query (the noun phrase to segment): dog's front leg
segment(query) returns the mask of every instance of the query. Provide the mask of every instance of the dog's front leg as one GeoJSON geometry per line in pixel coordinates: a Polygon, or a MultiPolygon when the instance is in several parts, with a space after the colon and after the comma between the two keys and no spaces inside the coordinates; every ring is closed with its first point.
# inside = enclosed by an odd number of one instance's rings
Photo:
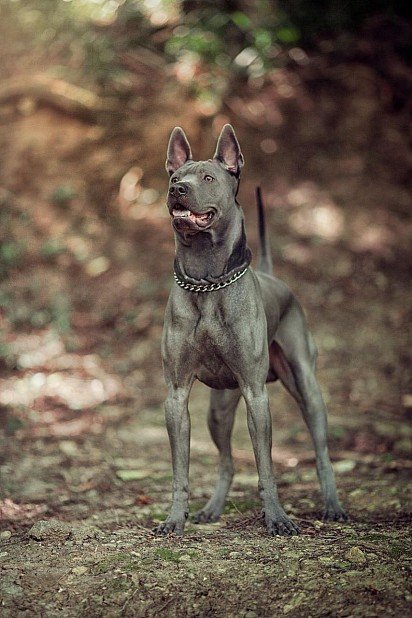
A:
{"type": "Polygon", "coordinates": [[[156,534],[165,535],[173,533],[181,537],[188,516],[189,480],[188,481],[190,446],[190,419],[188,407],[188,400],[191,386],[181,387],[169,386],[169,390],[165,405],[166,422],[172,454],[173,478],[173,486],[172,505],[170,513],[166,520],[155,529],[156,534]]]}
{"type": "Polygon", "coordinates": [[[274,476],[271,456],[272,440],[272,426],[266,385],[257,388],[245,387],[241,389],[247,405],[247,421],[255,455],[259,479],[259,490],[263,505],[263,509],[268,532],[271,535],[293,535],[299,533],[299,529],[288,517],[281,506],[279,500],[274,476]]]}

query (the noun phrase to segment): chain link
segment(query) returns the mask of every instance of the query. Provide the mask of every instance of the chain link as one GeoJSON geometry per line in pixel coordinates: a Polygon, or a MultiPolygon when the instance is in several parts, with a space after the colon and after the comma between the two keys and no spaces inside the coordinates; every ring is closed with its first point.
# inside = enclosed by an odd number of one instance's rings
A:
{"type": "Polygon", "coordinates": [[[248,265],[244,270],[240,271],[232,276],[228,280],[217,283],[202,285],[188,283],[183,281],[179,278],[174,271],[174,278],[176,282],[181,288],[191,292],[207,292],[216,291],[224,288],[228,286],[241,278],[245,274],[248,269],[248,265]]]}

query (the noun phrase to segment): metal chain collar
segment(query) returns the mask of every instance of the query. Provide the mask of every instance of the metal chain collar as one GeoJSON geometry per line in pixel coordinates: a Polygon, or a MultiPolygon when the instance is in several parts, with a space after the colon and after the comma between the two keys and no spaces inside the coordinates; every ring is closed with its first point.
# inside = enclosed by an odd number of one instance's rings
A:
{"type": "Polygon", "coordinates": [[[203,285],[199,284],[192,284],[180,279],[174,271],[174,278],[176,282],[181,288],[191,292],[207,292],[216,291],[224,288],[228,286],[241,278],[245,274],[248,269],[247,265],[243,270],[236,273],[226,280],[221,282],[203,285]]]}

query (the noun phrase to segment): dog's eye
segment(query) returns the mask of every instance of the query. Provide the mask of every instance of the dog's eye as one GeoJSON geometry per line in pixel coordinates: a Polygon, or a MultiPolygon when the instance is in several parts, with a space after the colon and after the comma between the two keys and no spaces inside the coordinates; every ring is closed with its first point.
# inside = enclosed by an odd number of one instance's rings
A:
{"type": "Polygon", "coordinates": [[[171,177],[171,182],[174,183],[175,183],[179,180],[178,179],[177,177],[173,177],[172,179],[171,177]]]}
{"type": "Polygon", "coordinates": [[[205,175],[204,178],[205,181],[208,182],[213,182],[214,180],[214,178],[213,177],[209,175],[205,175]]]}

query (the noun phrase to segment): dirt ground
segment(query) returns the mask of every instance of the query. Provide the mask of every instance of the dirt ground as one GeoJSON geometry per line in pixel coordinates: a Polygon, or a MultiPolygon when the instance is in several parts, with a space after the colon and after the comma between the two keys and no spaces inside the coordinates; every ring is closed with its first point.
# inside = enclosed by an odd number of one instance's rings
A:
{"type": "MultiPolygon", "coordinates": [[[[0,288],[1,363],[0,380],[0,616],[200,616],[245,617],[406,616],[410,610],[410,495],[411,409],[409,313],[410,199],[406,178],[411,156],[407,147],[407,115],[391,106],[391,92],[377,70],[359,62],[340,63],[317,56],[307,67],[277,71],[260,89],[246,88],[230,97],[214,120],[201,114],[191,99],[166,76],[148,96],[140,113],[130,114],[113,126],[108,119],[90,123],[29,97],[0,106],[2,266],[0,288]],[[267,538],[260,516],[256,471],[242,405],[233,432],[236,475],[222,521],[207,525],[188,523],[184,538],[157,538],[151,529],[166,516],[171,496],[171,464],[162,406],[165,393],[160,360],[160,341],[165,303],[172,282],[173,236],[163,203],[167,180],[162,168],[169,131],[176,123],[184,126],[199,156],[210,157],[218,127],[228,119],[236,126],[246,160],[239,200],[245,211],[250,245],[256,254],[254,187],[259,182],[264,190],[276,272],[293,289],[303,305],[320,352],[318,376],[329,408],[330,444],[340,497],[351,518],[347,524],[323,523],[312,446],[295,404],[277,383],[269,387],[274,433],[273,457],[283,506],[299,525],[303,534],[292,538],[267,538]]],[[[207,389],[198,383],[192,392],[191,514],[206,501],[215,483],[217,453],[206,430],[207,389]]],[[[28,58],[21,70],[31,74],[28,58]]]]}
{"type": "MultiPolygon", "coordinates": [[[[275,459],[281,497],[286,509],[301,526],[302,536],[269,538],[260,517],[256,472],[248,441],[244,410],[239,414],[235,434],[237,473],[222,522],[208,525],[188,524],[184,538],[158,538],[150,530],[165,517],[170,499],[171,472],[161,405],[136,408],[133,402],[122,406],[103,404],[94,411],[82,436],[27,436],[7,445],[8,459],[2,467],[8,497],[2,503],[1,585],[2,615],[133,616],[312,616],[406,616],[412,595],[408,592],[410,559],[410,529],[408,525],[408,471],[401,462],[365,454],[354,458],[351,451],[339,456],[335,464],[340,495],[352,519],[348,524],[327,524],[320,521],[321,506],[312,457],[302,424],[293,411],[280,423],[275,419],[275,459]]],[[[195,387],[191,407],[193,423],[191,474],[191,513],[205,501],[214,483],[216,454],[206,435],[205,388],[195,387]]],[[[331,414],[332,435],[360,425],[355,417],[343,425],[338,416],[331,414]]],[[[272,407],[279,416],[279,398],[272,395],[272,407]]],[[[79,420],[67,420],[59,426],[61,431],[79,420]]],[[[396,434],[396,422],[390,428],[396,434]]]]}

